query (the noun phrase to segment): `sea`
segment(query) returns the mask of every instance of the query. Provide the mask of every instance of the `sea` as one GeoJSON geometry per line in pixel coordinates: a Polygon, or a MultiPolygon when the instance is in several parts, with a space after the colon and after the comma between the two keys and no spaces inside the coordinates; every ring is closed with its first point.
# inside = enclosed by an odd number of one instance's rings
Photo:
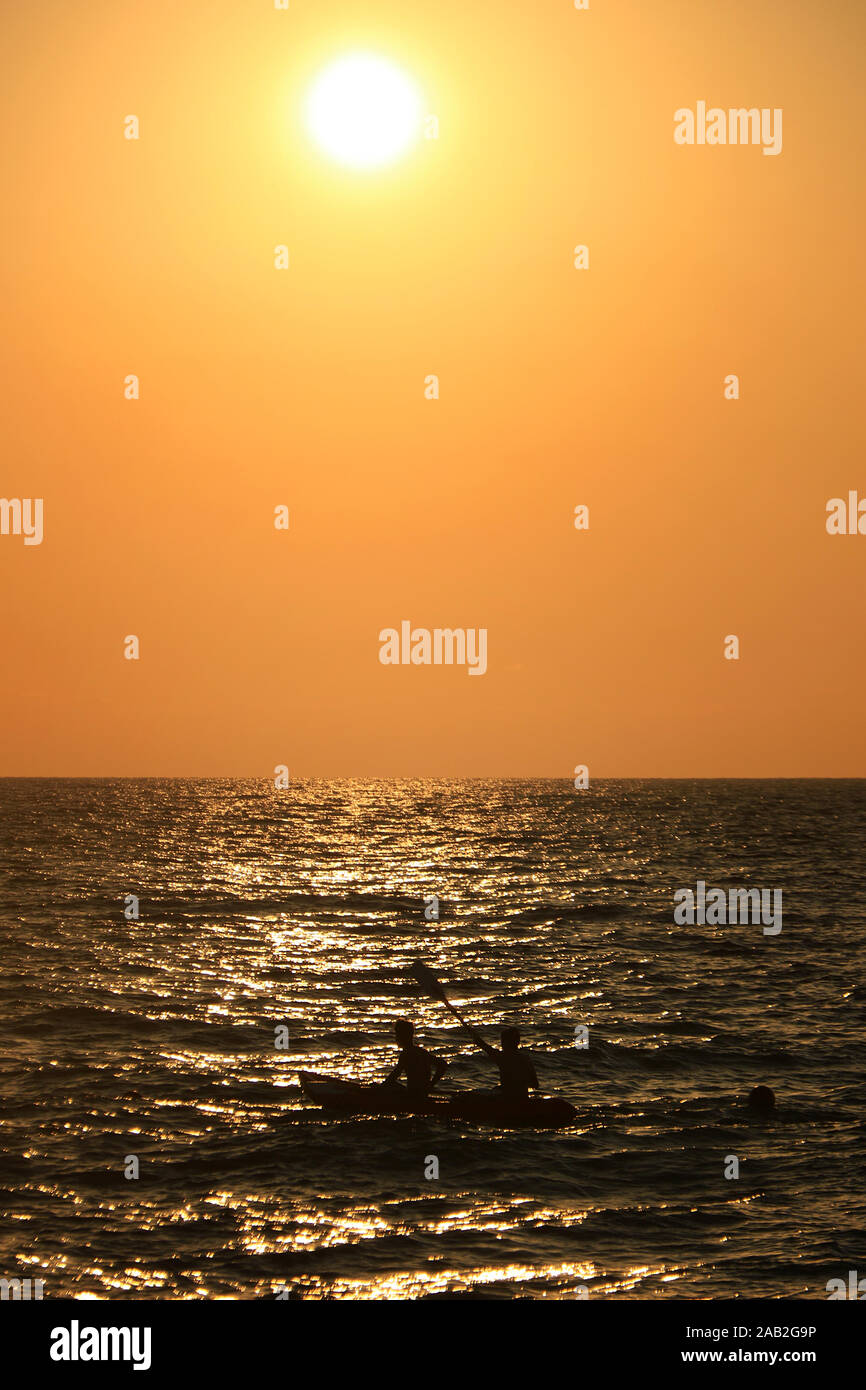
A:
{"type": "Polygon", "coordinates": [[[44,1296],[92,1299],[610,1299],[827,1298],[827,1281],[865,1271],[866,780],[608,780],[580,789],[559,780],[299,781],[280,791],[266,780],[5,780],[0,781],[0,1278],[43,1278],[44,1296]],[[444,1089],[495,1085],[491,1062],[442,1003],[424,994],[409,972],[416,959],[430,966],[461,1013],[494,1046],[503,1026],[518,1026],[544,1091],[570,1099],[578,1116],[565,1130],[508,1129],[423,1117],[330,1113],[303,1096],[299,1070],[374,1082],[395,1065],[394,1020],[411,1018],[420,1042],[450,1062],[444,1089]],[[674,894],[697,887],[781,890],[781,931],[756,921],[677,923],[674,894]],[[756,1114],[745,1102],[756,1084],[773,1088],[776,1109],[756,1114]]]}

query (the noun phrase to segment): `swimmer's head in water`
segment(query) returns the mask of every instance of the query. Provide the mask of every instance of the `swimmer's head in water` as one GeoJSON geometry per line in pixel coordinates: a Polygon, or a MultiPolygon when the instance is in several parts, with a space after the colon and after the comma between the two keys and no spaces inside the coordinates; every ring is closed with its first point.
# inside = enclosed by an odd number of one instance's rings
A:
{"type": "Polygon", "coordinates": [[[503,1051],[509,1052],[518,1050],[520,1039],[520,1034],[518,1029],[514,1027],[507,1027],[502,1030],[500,1036],[500,1040],[503,1051]]]}
{"type": "Polygon", "coordinates": [[[755,1111],[766,1112],[772,1110],[775,1106],[775,1097],[773,1091],[765,1085],[757,1085],[749,1094],[747,1102],[749,1108],[755,1111]]]}
{"type": "Polygon", "coordinates": [[[402,1018],[395,1021],[395,1038],[397,1043],[404,1047],[412,1044],[414,1032],[414,1026],[409,1020],[402,1018]]]}

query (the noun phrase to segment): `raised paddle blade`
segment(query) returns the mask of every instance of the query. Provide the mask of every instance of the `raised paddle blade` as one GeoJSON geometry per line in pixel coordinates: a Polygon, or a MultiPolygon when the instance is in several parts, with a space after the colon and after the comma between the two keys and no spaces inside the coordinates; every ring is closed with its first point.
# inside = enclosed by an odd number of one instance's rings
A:
{"type": "Polygon", "coordinates": [[[485,1046],[463,1016],[449,1000],[442,985],[430,968],[420,961],[415,961],[408,972],[433,998],[440,1001],[476,1040],[481,1042],[481,1047],[485,1046]]]}
{"type": "Polygon", "coordinates": [[[448,1003],[444,989],[431,969],[421,961],[417,959],[410,967],[408,973],[414,979],[429,993],[434,997],[443,1002],[448,1003]]]}

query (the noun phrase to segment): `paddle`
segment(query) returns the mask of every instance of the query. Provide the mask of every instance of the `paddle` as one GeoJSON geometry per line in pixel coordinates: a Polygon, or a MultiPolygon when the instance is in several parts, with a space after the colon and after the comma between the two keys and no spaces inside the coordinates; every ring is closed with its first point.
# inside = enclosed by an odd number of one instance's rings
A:
{"type": "Polygon", "coordinates": [[[444,1004],[471,1036],[485,1051],[490,1053],[494,1051],[480,1036],[448,999],[443,986],[430,968],[419,960],[413,963],[408,972],[431,996],[444,1004]]]}

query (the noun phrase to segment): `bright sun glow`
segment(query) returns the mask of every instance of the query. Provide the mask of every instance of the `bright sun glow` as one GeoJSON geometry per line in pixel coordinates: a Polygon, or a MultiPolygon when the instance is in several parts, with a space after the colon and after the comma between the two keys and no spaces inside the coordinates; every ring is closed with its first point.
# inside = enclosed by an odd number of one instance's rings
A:
{"type": "Polygon", "coordinates": [[[358,169],[371,168],[391,162],[405,152],[417,134],[421,117],[420,95],[410,79],[387,60],[371,55],[349,55],[334,62],[320,74],[309,94],[306,110],[307,123],[314,138],[321,148],[339,162],[358,169]]]}

